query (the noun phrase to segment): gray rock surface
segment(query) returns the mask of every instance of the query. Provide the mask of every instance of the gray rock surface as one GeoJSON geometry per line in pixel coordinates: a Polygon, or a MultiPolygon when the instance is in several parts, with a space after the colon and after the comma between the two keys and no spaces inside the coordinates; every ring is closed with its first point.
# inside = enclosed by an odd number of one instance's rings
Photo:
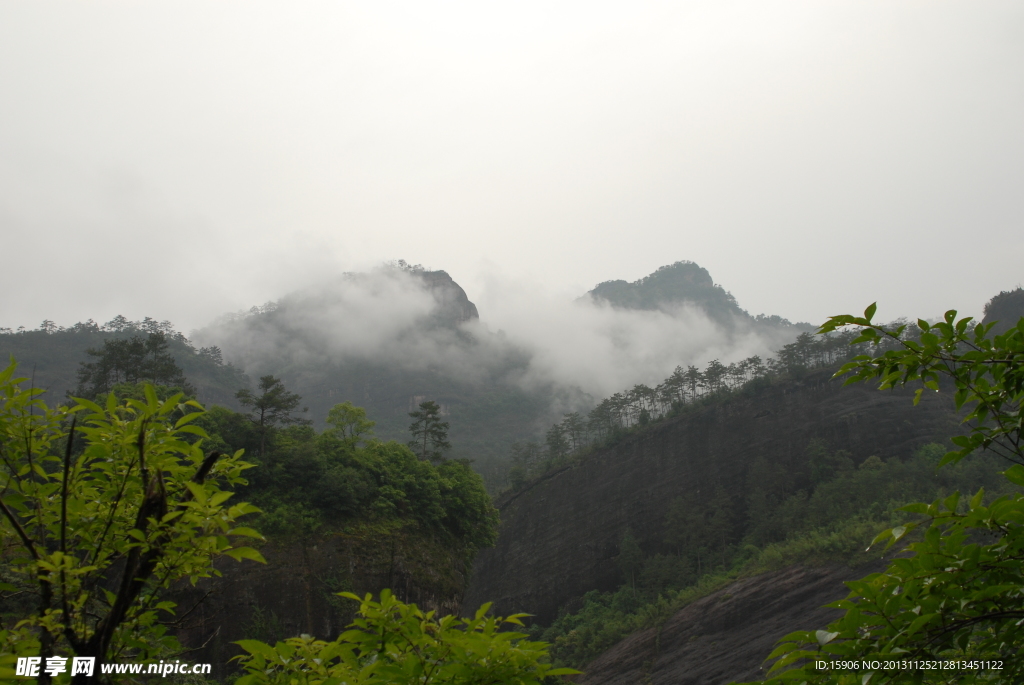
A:
{"type": "Polygon", "coordinates": [[[842,613],[838,610],[823,608],[826,604],[846,596],[849,592],[842,582],[862,577],[880,567],[854,569],[839,566],[828,568],[792,568],[742,579],[681,609],[662,626],[635,633],[611,648],[588,665],[576,682],[582,685],[722,685],[764,678],[768,666],[762,663],[780,638],[796,630],[813,630],[823,627],[842,613]]]}

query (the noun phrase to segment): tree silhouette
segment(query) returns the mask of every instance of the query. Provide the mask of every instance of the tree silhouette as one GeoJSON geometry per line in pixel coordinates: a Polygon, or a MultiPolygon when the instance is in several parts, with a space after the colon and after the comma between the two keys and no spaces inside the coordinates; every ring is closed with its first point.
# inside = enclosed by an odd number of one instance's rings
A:
{"type": "Polygon", "coordinates": [[[375,422],[367,419],[366,409],[358,407],[347,401],[336,405],[329,410],[325,423],[329,426],[328,430],[333,432],[338,438],[351,447],[355,447],[364,435],[372,435],[375,422]]]}
{"type": "MultiPolygon", "coordinates": [[[[238,390],[236,397],[242,405],[250,410],[246,417],[258,427],[260,435],[260,457],[265,454],[266,437],[272,428],[277,425],[305,424],[312,423],[307,419],[291,416],[301,402],[301,398],[298,394],[287,391],[282,381],[271,375],[260,377],[258,387],[262,394],[256,395],[247,389],[238,390]]],[[[309,409],[304,407],[300,412],[305,412],[309,409]]]]}
{"type": "Polygon", "coordinates": [[[164,332],[154,332],[144,338],[140,336],[104,341],[102,349],[88,349],[86,353],[96,361],[81,363],[78,373],[79,385],[75,395],[89,399],[108,393],[117,384],[126,383],[134,385],[145,381],[155,385],[181,388],[189,396],[195,391],[187,382],[182,370],[168,351],[168,344],[164,332]]]}
{"type": "Polygon", "coordinates": [[[414,421],[408,429],[414,438],[407,443],[421,459],[439,462],[444,460],[443,452],[451,448],[447,438],[449,423],[440,420],[440,407],[435,401],[425,401],[419,405],[419,410],[408,414],[414,421]]]}

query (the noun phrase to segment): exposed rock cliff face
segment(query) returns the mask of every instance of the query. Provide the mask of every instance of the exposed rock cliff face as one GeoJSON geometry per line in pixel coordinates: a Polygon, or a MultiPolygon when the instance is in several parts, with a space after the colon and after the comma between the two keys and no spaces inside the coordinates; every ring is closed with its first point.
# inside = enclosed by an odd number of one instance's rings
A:
{"type": "Polygon", "coordinates": [[[491,600],[497,613],[529,612],[543,625],[555,619],[558,609],[590,590],[614,590],[623,580],[616,564],[618,542],[627,526],[632,529],[646,555],[663,550],[664,520],[671,500],[682,494],[724,486],[742,503],[748,466],[757,455],[793,470],[811,439],[823,439],[831,449],[847,449],[857,464],[873,454],[883,458],[907,456],[922,444],[949,436],[959,429],[950,393],[928,393],[915,408],[909,391],[878,391],[863,383],[846,387],[818,371],[799,381],[778,384],[670,419],[644,432],[585,457],[581,464],[555,472],[496,502],[503,518],[497,545],[479,554],[464,605],[472,607],[491,600]]]}
{"type": "Polygon", "coordinates": [[[434,316],[439,323],[450,327],[454,327],[461,323],[480,318],[475,304],[470,301],[464,289],[455,282],[447,272],[440,270],[419,272],[418,274],[437,303],[434,316]]]}
{"type": "Polygon", "coordinates": [[[390,530],[379,527],[367,527],[352,531],[325,535],[309,541],[272,541],[260,549],[269,563],[264,565],[249,561],[239,563],[223,558],[217,565],[223,576],[180,588],[173,598],[178,604],[178,616],[185,616],[184,627],[176,633],[186,647],[196,650],[189,655],[193,661],[213,663],[213,676],[220,681],[233,669],[228,660],[242,651],[232,642],[242,639],[259,639],[270,643],[306,632],[322,639],[333,639],[353,618],[355,603],[335,596],[340,591],[377,594],[382,588],[389,588],[402,600],[417,603],[421,608],[438,610],[440,614],[459,613],[467,572],[460,552],[411,530],[390,530]]]}
{"type": "Polygon", "coordinates": [[[763,661],[781,637],[796,630],[812,630],[823,626],[841,614],[838,610],[822,608],[826,604],[846,596],[848,591],[842,583],[881,569],[880,567],[854,570],[847,567],[817,568],[797,567],[740,580],[680,610],[662,626],[633,634],[587,665],[576,682],[585,685],[721,685],[764,678],[763,661]]]}

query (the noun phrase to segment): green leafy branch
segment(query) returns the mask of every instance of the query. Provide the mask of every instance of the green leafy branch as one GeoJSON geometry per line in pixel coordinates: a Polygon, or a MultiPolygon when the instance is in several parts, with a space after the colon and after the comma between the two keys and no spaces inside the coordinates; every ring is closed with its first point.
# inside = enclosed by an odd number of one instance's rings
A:
{"type": "Polygon", "coordinates": [[[74,406],[49,409],[37,398],[38,391],[21,389],[12,364],[0,374],[0,531],[13,533],[18,543],[11,567],[20,575],[22,589],[35,587],[38,608],[14,628],[21,640],[36,644],[39,656],[50,656],[57,647],[102,661],[129,651],[141,659],[177,646],[157,617],[158,611],[173,614],[174,603],[159,600],[161,592],[181,577],[195,581],[216,573],[211,561],[218,555],[263,561],[258,551],[235,542],[244,537],[261,538],[255,530],[235,525],[238,518],[258,510],[245,502],[228,506],[232,486],[244,483],[242,472],[251,466],[241,459],[241,450],[230,456],[202,450],[205,432],[192,423],[204,413],[202,407],[179,394],[161,402],[152,386],[145,386],[145,399],[121,402],[111,393],[103,406],[88,400],[77,400],[74,406]]]}
{"type": "MultiPolygon", "coordinates": [[[[922,682],[934,676],[922,670],[874,669],[873,660],[971,659],[1001,660],[1005,667],[998,671],[957,671],[956,682],[992,682],[1015,683],[1024,681],[1024,664],[1015,658],[1024,642],[1024,495],[1010,494],[986,504],[982,488],[962,507],[959,492],[930,504],[916,503],[901,510],[925,518],[882,532],[872,544],[887,541],[887,548],[904,539],[916,526],[924,529],[922,539],[906,546],[885,571],[848,584],[850,596],[829,606],[846,612],[825,630],[795,632],[786,636],[772,653],[771,682],[843,683],[922,682]],[[821,659],[842,661],[859,666],[842,671],[820,670],[812,663],[821,659]]],[[[960,318],[951,310],[935,325],[919,319],[912,337],[904,324],[891,329],[871,322],[877,308],[872,303],[861,317],[845,315],[830,318],[818,331],[825,334],[844,326],[858,326],[862,330],[850,344],[889,342],[887,351],[877,356],[860,355],[844,366],[836,375],[849,374],[846,384],[877,379],[882,390],[919,382],[915,405],[924,390],[940,391],[940,376],[953,380],[956,408],[965,410],[969,433],[952,439],[957,449],[946,454],[939,465],[958,462],[977,449],[988,449],[1015,463],[1002,474],[1015,486],[1024,487],[1024,455],[1021,450],[1021,401],[1024,396],[1024,318],[1004,333],[989,339],[990,325],[973,325],[970,317],[960,318]]],[[[949,674],[936,674],[943,683],[949,674]]]]}
{"type": "Polygon", "coordinates": [[[454,685],[539,685],[549,678],[579,673],[572,669],[556,668],[547,662],[547,644],[527,640],[527,634],[503,629],[509,626],[522,626],[521,614],[502,618],[486,616],[490,604],[483,605],[471,619],[447,616],[437,619],[433,611],[425,613],[415,605],[401,602],[385,589],[377,602],[368,593],[363,599],[351,593],[338,594],[361,603],[358,616],[344,633],[330,643],[305,635],[289,639],[272,646],[254,639],[237,642],[248,653],[238,658],[246,673],[235,685],[384,685],[444,683],[454,685]]]}
{"type": "Polygon", "coordinates": [[[940,464],[959,461],[977,449],[988,449],[1017,464],[1024,464],[1021,440],[1021,404],[1024,399],[1024,319],[1002,334],[990,339],[987,335],[995,323],[974,325],[972,317],[957,318],[956,310],[947,311],[942,321],[932,324],[919,318],[915,331],[909,331],[907,324],[889,328],[872,322],[877,306],[872,303],[861,317],[843,315],[831,317],[817,332],[825,334],[846,326],[859,326],[861,334],[849,344],[869,343],[878,346],[885,340],[895,344],[896,349],[890,349],[878,356],[859,355],[841,368],[837,375],[849,374],[846,384],[878,379],[880,389],[887,389],[918,381],[923,385],[915,393],[914,403],[918,403],[924,390],[939,391],[941,376],[950,378],[955,385],[954,399],[957,409],[968,408],[963,421],[971,426],[969,434],[952,439],[958,449],[948,453],[940,464]]]}

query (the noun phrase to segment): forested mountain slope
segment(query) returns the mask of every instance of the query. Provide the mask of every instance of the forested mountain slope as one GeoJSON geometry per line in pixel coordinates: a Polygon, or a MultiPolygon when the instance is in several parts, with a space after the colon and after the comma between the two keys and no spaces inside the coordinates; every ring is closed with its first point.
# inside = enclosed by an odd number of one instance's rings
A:
{"type": "MultiPolygon", "coordinates": [[[[1013,506],[1015,486],[1000,480],[1008,461],[977,450],[955,465],[937,469],[937,457],[948,449],[939,443],[922,447],[909,461],[867,459],[856,472],[848,470],[829,484],[819,486],[810,499],[824,492],[832,496],[822,504],[837,514],[831,525],[810,535],[797,533],[778,545],[770,546],[729,574],[722,574],[687,593],[679,593],[632,610],[632,621],[624,621],[614,614],[614,605],[629,596],[628,585],[613,594],[590,593],[580,613],[562,616],[543,634],[562,644],[564,656],[584,666],[586,673],[576,681],[588,685],[623,685],[640,682],[656,685],[706,685],[763,679],[771,663],[764,660],[782,636],[819,625],[832,632],[844,610],[824,608],[837,599],[854,599],[866,617],[873,612],[862,592],[850,592],[841,581],[861,580],[886,565],[847,543],[867,539],[883,526],[876,512],[843,512],[842,500],[849,497],[871,509],[883,501],[890,511],[916,497],[926,502],[953,492],[978,493],[969,508],[982,508],[998,498],[1003,507],[1013,506]],[[595,635],[595,614],[611,617],[612,622],[632,625],[612,635],[595,635]],[[574,645],[601,642],[601,648],[588,654],[574,645]],[[798,563],[794,552],[802,547],[811,567],[798,563]],[[875,494],[856,487],[874,483],[875,494]],[[829,557],[841,563],[821,563],[829,557]]],[[[915,541],[912,553],[890,550],[912,565],[905,576],[878,590],[881,597],[890,598],[890,588],[905,604],[887,606],[889,621],[877,621],[897,631],[904,629],[894,617],[905,614],[910,622],[921,612],[920,599],[903,590],[904,577],[927,578],[928,550],[915,541]]],[[[959,611],[972,611],[971,580],[976,568],[1002,568],[1001,563],[976,563],[964,577],[954,573],[962,564],[953,545],[941,552],[935,577],[947,577],[959,598],[950,603],[950,589],[925,581],[929,593],[959,611]]],[[[1020,288],[998,294],[985,308],[985,321],[999,334],[1006,331],[1024,315],[1024,292],[1020,288]]],[[[932,651],[936,634],[944,634],[961,619],[967,626],[984,625],[978,635],[999,634],[1001,646],[1015,642],[981,620],[945,617],[932,634],[909,632],[932,651]]],[[[999,582],[982,575],[973,584],[986,602],[999,582]]],[[[1015,547],[981,526],[975,531],[980,539],[995,538],[990,547],[998,551],[1015,547]]],[[[914,645],[886,638],[893,654],[911,654],[914,645]]],[[[915,518],[905,510],[894,512],[890,520],[904,525],[915,518]]],[[[811,632],[807,655],[815,655],[818,646],[811,632]]],[[[991,553],[971,545],[974,560],[991,553]]],[[[1011,612],[992,612],[993,622],[1011,612]]],[[[629,552],[623,539],[619,559],[629,552]]],[[[938,529],[933,527],[923,538],[929,540],[938,529]]],[[[862,646],[847,653],[866,654],[862,646]]],[[[749,527],[758,526],[748,511],[749,527]]],[[[874,555],[885,547],[871,545],[874,555]]],[[[960,350],[969,349],[971,344],[962,341],[960,350]]],[[[895,563],[885,573],[897,573],[895,563]]],[[[789,672],[799,680],[808,676],[789,672]]],[[[1005,358],[1005,348],[994,355],[1005,358]]],[[[758,498],[747,496],[752,506],[758,498]]]]}
{"type": "Polygon", "coordinates": [[[0,359],[5,364],[12,357],[18,362],[21,373],[29,377],[36,387],[46,389],[44,400],[52,406],[65,402],[68,393],[74,393],[78,387],[81,364],[93,360],[87,351],[91,349],[102,349],[105,342],[139,337],[145,339],[154,334],[164,337],[168,352],[181,369],[196,392],[197,399],[204,404],[238,408],[234,393],[250,384],[250,380],[241,369],[223,360],[220,349],[215,346],[198,349],[168,321],[159,322],[148,317],[142,321],[131,321],[119,316],[101,326],[90,320],[63,328],[48,320],[43,321],[39,329],[14,332],[0,329],[0,359]]]}
{"type": "Polygon", "coordinates": [[[950,436],[959,429],[951,398],[947,393],[927,393],[916,408],[908,391],[881,392],[864,385],[844,387],[826,369],[798,378],[749,388],[722,401],[686,411],[585,456],[578,462],[553,471],[498,499],[502,522],[496,546],[478,555],[466,600],[467,607],[490,599],[499,613],[530,612],[542,626],[550,624],[563,606],[572,609],[583,594],[593,590],[612,591],[624,582],[619,550],[625,531],[630,530],[644,555],[672,551],[666,541],[666,520],[674,501],[681,497],[712,507],[725,492],[722,509],[732,511],[734,527],[748,516],[751,497],[758,488],[783,487],[792,492],[809,489],[815,464],[808,462],[808,446],[818,440],[830,451],[845,450],[855,468],[872,457],[882,461],[906,459],[920,446],[950,436]]]}
{"type": "Polygon", "coordinates": [[[1009,291],[1004,291],[995,296],[985,307],[982,323],[997,322],[993,329],[994,334],[1003,333],[1011,327],[1024,316],[1024,288],[1018,287],[1009,291]]]}

